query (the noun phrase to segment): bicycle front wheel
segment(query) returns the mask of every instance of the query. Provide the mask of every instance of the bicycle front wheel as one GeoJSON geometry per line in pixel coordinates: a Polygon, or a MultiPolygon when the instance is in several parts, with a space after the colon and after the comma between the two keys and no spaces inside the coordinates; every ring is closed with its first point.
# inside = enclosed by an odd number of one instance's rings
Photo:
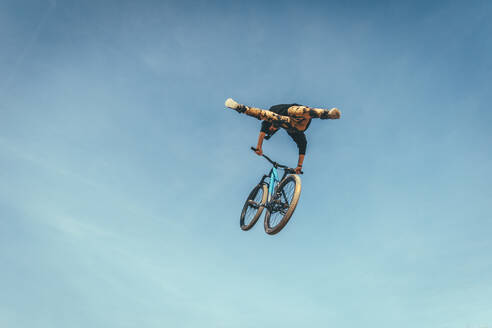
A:
{"type": "Polygon", "coordinates": [[[264,226],[266,233],[272,235],[277,233],[283,229],[283,228],[288,222],[294,212],[300,197],[301,189],[301,178],[297,175],[289,175],[279,183],[277,187],[270,203],[267,209],[264,222],[264,226]]]}
{"type": "Polygon", "coordinates": [[[243,207],[240,218],[240,226],[242,230],[246,231],[250,229],[254,226],[258,219],[261,215],[265,205],[267,197],[268,190],[265,184],[257,184],[250,193],[243,207]]]}

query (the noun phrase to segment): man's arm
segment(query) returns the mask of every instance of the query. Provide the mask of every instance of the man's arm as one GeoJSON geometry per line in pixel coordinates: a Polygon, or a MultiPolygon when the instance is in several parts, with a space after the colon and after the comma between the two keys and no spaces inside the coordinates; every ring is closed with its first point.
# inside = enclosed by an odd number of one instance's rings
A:
{"type": "Polygon", "coordinates": [[[260,131],[258,139],[258,141],[256,149],[256,155],[257,153],[260,157],[263,153],[262,150],[262,146],[264,138],[266,134],[265,132],[261,131],[260,131]]]}
{"type": "Polygon", "coordinates": [[[299,133],[289,133],[288,131],[289,136],[294,140],[297,145],[299,151],[298,164],[296,168],[296,173],[298,174],[301,172],[303,163],[305,156],[307,145],[307,140],[305,135],[303,132],[299,133]]]}
{"type": "Polygon", "coordinates": [[[296,166],[296,170],[295,168],[297,174],[300,174],[302,170],[303,161],[304,161],[305,154],[299,154],[298,163],[297,168],[296,166]]]}

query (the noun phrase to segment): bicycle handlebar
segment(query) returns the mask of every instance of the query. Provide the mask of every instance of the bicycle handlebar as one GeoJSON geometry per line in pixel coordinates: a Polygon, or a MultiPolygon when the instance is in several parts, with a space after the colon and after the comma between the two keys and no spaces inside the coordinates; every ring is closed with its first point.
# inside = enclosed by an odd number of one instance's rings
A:
{"type": "MultiPolygon", "coordinates": [[[[281,168],[286,170],[291,173],[295,173],[295,169],[289,168],[289,167],[278,163],[270,159],[267,155],[263,154],[262,155],[263,157],[270,162],[273,166],[277,168],[281,168]]],[[[257,149],[253,147],[250,147],[252,151],[253,150],[255,153],[257,150],[257,149]]],[[[300,174],[303,174],[303,171],[301,171],[300,174]]]]}

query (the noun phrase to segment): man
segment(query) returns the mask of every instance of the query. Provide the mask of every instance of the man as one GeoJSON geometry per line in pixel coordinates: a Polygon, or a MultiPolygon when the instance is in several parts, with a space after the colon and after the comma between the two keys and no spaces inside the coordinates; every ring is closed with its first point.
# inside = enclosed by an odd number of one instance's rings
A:
{"type": "Polygon", "coordinates": [[[296,104],[284,104],[272,106],[269,110],[263,110],[258,108],[250,107],[240,104],[229,97],[225,103],[226,107],[236,110],[239,113],[243,113],[256,118],[262,121],[261,131],[259,135],[256,153],[261,156],[263,140],[268,139],[280,128],[285,129],[291,138],[296,142],[299,152],[298,164],[296,168],[297,175],[301,172],[306,150],[307,142],[305,132],[309,126],[312,118],[329,119],[340,119],[341,113],[336,107],[329,110],[309,107],[296,104]]]}

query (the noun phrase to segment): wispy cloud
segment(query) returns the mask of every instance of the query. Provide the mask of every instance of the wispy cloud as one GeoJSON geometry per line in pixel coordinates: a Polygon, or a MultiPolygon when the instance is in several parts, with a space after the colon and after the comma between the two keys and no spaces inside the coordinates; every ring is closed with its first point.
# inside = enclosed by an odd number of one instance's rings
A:
{"type": "MultiPolygon", "coordinates": [[[[6,47],[0,128],[0,201],[2,253],[0,325],[19,327],[125,327],[188,327],[331,326],[341,327],[402,325],[408,327],[436,327],[448,322],[464,327],[465,318],[486,318],[490,280],[490,182],[491,141],[487,67],[490,63],[488,4],[476,2],[465,5],[454,2],[360,3],[334,2],[213,2],[200,4],[183,1],[107,1],[63,2],[52,0],[5,6],[0,23],[11,47],[6,47]],[[238,217],[246,195],[270,166],[248,149],[258,138],[259,121],[227,111],[222,104],[229,95],[242,102],[266,108],[276,103],[295,102],[320,106],[339,106],[344,114],[339,122],[314,121],[307,133],[309,141],[301,199],[295,214],[282,234],[266,237],[260,224],[247,234],[238,228],[238,217]]],[[[297,163],[296,147],[283,131],[264,144],[267,154],[289,165],[297,163]]]]}
{"type": "Polygon", "coordinates": [[[31,151],[26,151],[22,145],[11,141],[6,138],[0,136],[0,149],[7,158],[14,157],[21,160],[29,162],[43,169],[48,170],[62,176],[67,176],[78,181],[78,182],[94,187],[101,187],[101,184],[96,181],[80,175],[67,168],[54,163],[31,151]]]}
{"type": "Polygon", "coordinates": [[[16,60],[13,65],[9,68],[9,72],[7,73],[5,81],[3,86],[3,90],[0,90],[0,97],[4,97],[9,90],[11,83],[15,80],[16,76],[19,72],[25,60],[29,55],[33,48],[38,38],[42,31],[44,26],[51,16],[56,7],[56,0],[49,0],[49,6],[43,10],[39,18],[39,22],[35,26],[31,32],[29,37],[23,40],[23,46],[21,52],[15,56],[16,60]]]}

